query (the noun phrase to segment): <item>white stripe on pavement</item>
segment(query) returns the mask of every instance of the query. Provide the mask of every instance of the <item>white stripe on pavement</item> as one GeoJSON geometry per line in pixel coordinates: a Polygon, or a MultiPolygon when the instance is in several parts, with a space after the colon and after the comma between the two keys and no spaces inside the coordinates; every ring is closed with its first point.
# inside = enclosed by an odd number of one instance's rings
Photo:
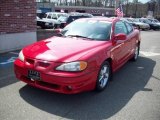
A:
{"type": "Polygon", "coordinates": [[[140,55],[141,54],[147,57],[154,56],[159,56],[160,54],[160,53],[148,52],[140,51],[140,55]]]}

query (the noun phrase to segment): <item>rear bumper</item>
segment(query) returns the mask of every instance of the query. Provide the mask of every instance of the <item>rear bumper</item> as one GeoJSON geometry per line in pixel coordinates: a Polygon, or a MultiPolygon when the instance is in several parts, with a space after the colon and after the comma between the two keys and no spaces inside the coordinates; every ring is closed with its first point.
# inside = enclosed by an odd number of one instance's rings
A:
{"type": "Polygon", "coordinates": [[[160,29],[160,26],[151,26],[151,29],[156,30],[156,29],[160,29]]]}
{"type": "Polygon", "coordinates": [[[141,29],[150,29],[150,26],[140,26],[141,29]]]}
{"type": "Polygon", "coordinates": [[[28,75],[28,71],[29,69],[25,67],[23,62],[21,62],[18,58],[14,63],[14,71],[17,78],[22,81],[32,86],[46,90],[60,93],[69,94],[73,94],[82,92],[87,91],[93,90],[95,88],[98,71],[93,71],[89,73],[79,76],[69,77],[65,77],[65,75],[58,76],[44,73],[39,71],[41,75],[41,80],[32,80],[27,77],[28,75]]]}

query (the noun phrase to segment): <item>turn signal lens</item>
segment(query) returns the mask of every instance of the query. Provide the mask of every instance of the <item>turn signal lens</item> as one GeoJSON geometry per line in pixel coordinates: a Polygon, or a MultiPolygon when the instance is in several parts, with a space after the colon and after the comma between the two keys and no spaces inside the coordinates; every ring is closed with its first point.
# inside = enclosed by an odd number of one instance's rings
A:
{"type": "Polygon", "coordinates": [[[87,62],[83,61],[75,61],[77,62],[64,63],[57,67],[56,70],[65,71],[84,71],[82,70],[86,69],[87,65],[87,62]]]}

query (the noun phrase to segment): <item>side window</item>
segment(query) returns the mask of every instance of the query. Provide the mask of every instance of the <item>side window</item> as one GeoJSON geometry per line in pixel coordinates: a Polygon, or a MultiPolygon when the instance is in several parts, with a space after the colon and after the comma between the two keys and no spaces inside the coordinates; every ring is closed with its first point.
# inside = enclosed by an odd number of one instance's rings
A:
{"type": "Polygon", "coordinates": [[[52,14],[52,19],[57,19],[57,15],[56,14],[52,14]]]}
{"type": "Polygon", "coordinates": [[[127,34],[127,29],[124,23],[125,22],[119,21],[117,23],[116,21],[114,33],[116,34],[120,33],[124,33],[127,34]]]}
{"type": "Polygon", "coordinates": [[[126,26],[128,30],[128,34],[132,32],[133,31],[133,27],[128,23],[126,23],[126,26]]]}
{"type": "Polygon", "coordinates": [[[47,18],[50,19],[51,19],[52,14],[48,14],[47,18]]]}

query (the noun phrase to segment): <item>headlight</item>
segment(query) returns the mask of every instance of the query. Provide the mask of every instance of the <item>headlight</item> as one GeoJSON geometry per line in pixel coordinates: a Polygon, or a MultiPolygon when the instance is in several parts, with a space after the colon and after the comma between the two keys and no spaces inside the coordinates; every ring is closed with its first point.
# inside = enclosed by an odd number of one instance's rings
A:
{"type": "Polygon", "coordinates": [[[19,54],[19,57],[18,58],[22,61],[24,62],[24,57],[22,49],[19,54]]]}
{"type": "Polygon", "coordinates": [[[86,69],[87,65],[87,62],[81,61],[77,61],[75,62],[65,63],[57,67],[56,70],[65,71],[76,71],[74,72],[78,71],[81,71],[85,69],[86,69]]]}

